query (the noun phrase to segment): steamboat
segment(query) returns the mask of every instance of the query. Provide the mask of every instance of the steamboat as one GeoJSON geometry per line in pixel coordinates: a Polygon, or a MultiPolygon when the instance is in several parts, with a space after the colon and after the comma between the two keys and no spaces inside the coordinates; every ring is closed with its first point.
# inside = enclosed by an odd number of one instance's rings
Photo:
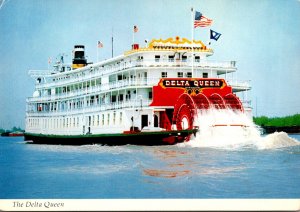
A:
{"type": "Polygon", "coordinates": [[[165,39],[153,39],[146,47],[141,47],[137,44],[133,44],[131,50],[127,51],[122,55],[96,63],[88,63],[85,54],[85,47],[81,45],[74,45],[72,64],[66,64],[61,60],[55,64],[53,70],[30,70],[29,74],[35,81],[35,89],[32,97],[27,98],[26,105],[26,126],[24,136],[25,140],[32,143],[78,145],[89,144],[118,145],[130,144],[141,145],[167,145],[187,141],[202,128],[194,122],[198,111],[214,108],[220,110],[228,109],[245,113],[251,116],[251,108],[250,103],[247,99],[247,91],[251,89],[248,81],[238,81],[235,74],[237,70],[235,61],[213,61],[206,59],[213,54],[213,50],[200,41],[177,37],[165,39]]]}

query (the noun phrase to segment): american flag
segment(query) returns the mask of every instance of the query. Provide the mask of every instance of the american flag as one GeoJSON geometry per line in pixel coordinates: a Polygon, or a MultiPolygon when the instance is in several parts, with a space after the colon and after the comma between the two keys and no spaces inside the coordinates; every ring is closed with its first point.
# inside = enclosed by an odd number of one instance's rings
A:
{"type": "Polygon", "coordinates": [[[103,43],[100,41],[98,41],[98,48],[102,48],[103,47],[103,43]]]}
{"type": "Polygon", "coordinates": [[[134,31],[135,33],[138,32],[138,28],[135,24],[134,26],[134,31]]]}
{"type": "Polygon", "coordinates": [[[195,13],[194,28],[199,27],[203,27],[210,26],[212,24],[213,20],[208,18],[204,16],[203,16],[201,12],[196,11],[195,13]]]}

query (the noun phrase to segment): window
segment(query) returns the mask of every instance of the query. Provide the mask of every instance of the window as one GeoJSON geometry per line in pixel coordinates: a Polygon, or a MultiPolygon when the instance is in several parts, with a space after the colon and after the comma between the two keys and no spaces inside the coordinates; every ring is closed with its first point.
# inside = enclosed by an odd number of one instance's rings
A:
{"type": "Polygon", "coordinates": [[[161,72],[161,77],[163,78],[167,78],[167,72],[161,72]]]}
{"type": "Polygon", "coordinates": [[[90,116],[88,116],[88,126],[91,126],[91,121],[92,117],[90,116]]]}
{"type": "Polygon", "coordinates": [[[185,62],[187,61],[187,56],[185,55],[182,56],[182,61],[185,62]]]}
{"type": "Polygon", "coordinates": [[[100,115],[97,115],[97,126],[99,126],[100,122],[100,115]]]}
{"type": "Polygon", "coordinates": [[[123,114],[124,113],[120,112],[120,124],[122,124],[123,114]]]}
{"type": "Polygon", "coordinates": [[[155,55],[155,62],[159,62],[160,58],[160,55],[155,55]]]}
{"type": "Polygon", "coordinates": [[[105,117],[103,113],[102,115],[102,126],[103,126],[105,121],[105,117]]]}
{"type": "Polygon", "coordinates": [[[148,96],[149,99],[152,99],[152,91],[149,91],[148,96]]]}
{"type": "Polygon", "coordinates": [[[196,62],[200,62],[200,56],[195,56],[195,60],[196,62]]]}
{"type": "Polygon", "coordinates": [[[116,102],[116,95],[112,95],[111,98],[111,102],[114,102],[112,103],[116,102]]]}
{"type": "Polygon", "coordinates": [[[177,72],[177,74],[178,78],[182,78],[183,76],[183,72],[177,72]]]}
{"type": "Polygon", "coordinates": [[[123,101],[124,97],[123,99],[123,94],[119,94],[118,98],[119,96],[119,101],[123,101]]]}
{"type": "Polygon", "coordinates": [[[208,73],[204,72],[203,74],[203,78],[208,78],[208,73]]]}
{"type": "Polygon", "coordinates": [[[192,78],[192,72],[187,72],[187,76],[188,78],[192,78]]]}
{"type": "Polygon", "coordinates": [[[107,124],[109,127],[110,119],[110,114],[108,112],[107,117],[107,124]]]}
{"type": "Polygon", "coordinates": [[[116,112],[114,112],[113,115],[113,123],[115,126],[116,122],[116,112]]]}
{"type": "Polygon", "coordinates": [[[169,62],[174,62],[174,55],[169,55],[168,58],[169,58],[169,62]]]}

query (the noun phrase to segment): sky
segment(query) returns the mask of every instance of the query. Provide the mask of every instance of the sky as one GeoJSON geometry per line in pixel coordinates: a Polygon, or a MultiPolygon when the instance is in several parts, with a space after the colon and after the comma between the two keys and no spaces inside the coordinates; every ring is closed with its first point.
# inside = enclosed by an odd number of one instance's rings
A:
{"type": "Polygon", "coordinates": [[[34,80],[29,77],[28,70],[43,70],[48,69],[48,58],[52,57],[52,62],[62,54],[66,55],[65,62],[71,62],[71,52],[74,46],[78,44],[85,45],[88,62],[97,62],[97,41],[101,41],[105,46],[99,50],[99,60],[111,58],[111,39],[112,33],[114,38],[114,56],[120,55],[125,51],[130,49],[133,37],[133,26],[137,25],[140,31],[135,34],[135,42],[144,45],[144,39],[160,38],[164,39],[177,36],[191,39],[192,24],[191,7],[213,20],[212,26],[204,28],[199,27],[194,30],[194,36],[196,40],[202,40],[206,45],[209,41],[209,28],[222,34],[218,41],[212,41],[211,45],[215,53],[209,60],[237,61],[237,79],[242,80],[250,80],[252,89],[247,96],[252,100],[253,116],[261,116],[278,117],[300,113],[300,53],[300,0],[108,0],[5,0],[0,9],[0,128],[10,129],[14,126],[25,128],[25,120],[26,98],[31,97],[34,91],[34,80]]]}

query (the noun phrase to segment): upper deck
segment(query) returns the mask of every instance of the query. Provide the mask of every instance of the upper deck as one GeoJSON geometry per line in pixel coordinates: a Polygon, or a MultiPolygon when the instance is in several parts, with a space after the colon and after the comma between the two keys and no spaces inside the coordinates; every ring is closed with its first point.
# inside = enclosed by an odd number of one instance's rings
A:
{"type": "Polygon", "coordinates": [[[77,68],[73,68],[72,65],[58,63],[54,66],[54,70],[30,70],[29,73],[36,81],[36,94],[27,100],[34,101],[57,100],[95,92],[106,92],[126,87],[135,86],[150,87],[156,84],[162,78],[170,77],[213,78],[225,78],[232,87],[234,92],[249,90],[250,88],[249,82],[245,81],[240,81],[227,74],[235,72],[237,70],[235,61],[215,61],[206,59],[213,54],[213,50],[204,45],[201,41],[194,41],[192,42],[185,38],[180,39],[177,35],[176,39],[170,38],[165,40],[159,39],[154,39],[149,43],[147,47],[141,48],[136,44],[133,45],[132,50],[126,52],[122,55],[96,63],[90,63],[80,67],[76,64],[77,68]]]}
{"type": "Polygon", "coordinates": [[[132,70],[137,71],[146,69],[150,72],[159,69],[164,69],[165,71],[184,70],[195,70],[191,77],[201,77],[203,71],[208,71],[213,72],[216,76],[237,71],[236,70],[236,61],[211,61],[206,59],[213,54],[213,50],[204,45],[201,41],[190,41],[185,38],[180,39],[177,35],[176,39],[170,38],[165,40],[159,39],[160,40],[153,39],[147,47],[141,48],[136,44],[134,44],[132,50],[126,52],[122,55],[106,60],[74,69],[70,65],[60,64],[56,64],[54,70],[48,70],[44,71],[40,70],[30,70],[29,75],[36,79],[36,88],[40,89],[58,86],[66,85],[70,83],[78,82],[78,80],[86,80],[95,75],[101,75],[101,76],[118,74],[124,72],[132,70]]]}

